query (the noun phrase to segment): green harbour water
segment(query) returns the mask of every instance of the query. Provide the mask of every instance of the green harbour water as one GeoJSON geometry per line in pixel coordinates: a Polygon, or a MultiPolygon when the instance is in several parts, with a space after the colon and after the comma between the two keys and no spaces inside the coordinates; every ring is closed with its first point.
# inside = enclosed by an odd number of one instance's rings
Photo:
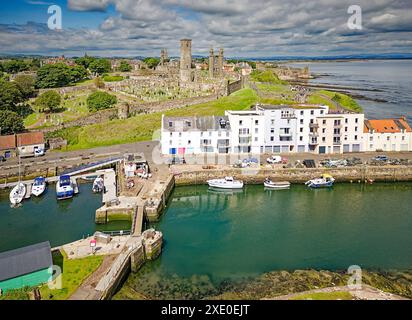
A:
{"type": "Polygon", "coordinates": [[[95,210],[102,205],[102,195],[93,193],[91,189],[93,185],[81,183],[79,186],[79,194],[71,199],[57,201],[56,197],[54,184],[50,184],[46,193],[38,198],[32,196],[31,199],[24,200],[20,206],[16,208],[11,208],[9,201],[9,190],[0,190],[0,252],[18,248],[40,242],[49,240],[52,247],[75,241],[92,234],[98,230],[130,230],[130,223],[122,221],[118,222],[114,222],[107,225],[97,225],[94,223],[95,215],[95,210]]]}
{"type": "MultiPolygon", "coordinates": [[[[174,290],[188,284],[194,289],[200,281],[205,286],[216,285],[225,281],[236,281],[256,277],[264,273],[279,270],[308,269],[342,271],[354,264],[369,270],[403,270],[412,268],[412,183],[376,183],[371,185],[357,184],[337,184],[331,189],[312,190],[303,185],[292,185],[290,190],[266,190],[260,185],[249,185],[239,192],[209,190],[207,186],[176,187],[161,221],[152,226],[164,233],[164,246],[162,254],[158,260],[146,264],[139,273],[130,275],[124,287],[131,287],[144,295],[170,297],[163,291],[174,290]]],[[[124,297],[124,288],[118,294],[124,297]]]]}

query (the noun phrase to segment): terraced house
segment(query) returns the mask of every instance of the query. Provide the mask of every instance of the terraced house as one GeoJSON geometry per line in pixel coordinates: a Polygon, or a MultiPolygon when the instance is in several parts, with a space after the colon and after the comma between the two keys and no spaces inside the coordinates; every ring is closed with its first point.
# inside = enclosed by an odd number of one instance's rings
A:
{"type": "Polygon", "coordinates": [[[167,117],[162,117],[162,135],[161,139],[162,153],[166,155],[178,155],[208,153],[217,154],[231,153],[235,154],[252,153],[256,154],[269,153],[299,153],[334,154],[369,151],[412,151],[411,139],[411,129],[405,118],[385,120],[365,120],[364,114],[345,111],[330,110],[327,105],[257,105],[253,106],[250,110],[236,111],[226,111],[224,116],[194,117],[185,117],[181,118],[167,117]]]}

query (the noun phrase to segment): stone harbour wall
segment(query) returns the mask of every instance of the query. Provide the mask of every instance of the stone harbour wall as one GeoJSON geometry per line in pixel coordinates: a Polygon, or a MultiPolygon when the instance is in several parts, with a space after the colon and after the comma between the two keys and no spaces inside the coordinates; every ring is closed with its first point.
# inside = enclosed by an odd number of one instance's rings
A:
{"type": "Polygon", "coordinates": [[[267,176],[273,180],[282,181],[288,181],[292,183],[303,183],[311,179],[318,177],[324,173],[330,174],[335,178],[337,182],[352,182],[363,181],[370,179],[377,181],[389,182],[412,181],[412,166],[365,166],[363,167],[327,168],[290,168],[268,169],[251,168],[243,169],[238,169],[234,168],[229,170],[205,170],[186,172],[181,172],[175,176],[175,185],[206,184],[209,179],[221,178],[227,176],[232,176],[236,178],[241,179],[247,184],[261,184],[267,176]]]}

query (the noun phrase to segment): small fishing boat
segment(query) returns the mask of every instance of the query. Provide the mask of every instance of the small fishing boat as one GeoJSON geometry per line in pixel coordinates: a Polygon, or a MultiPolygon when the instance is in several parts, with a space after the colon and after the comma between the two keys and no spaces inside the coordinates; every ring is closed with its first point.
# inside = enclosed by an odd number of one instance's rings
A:
{"type": "Polygon", "coordinates": [[[312,188],[316,188],[331,187],[333,186],[335,180],[331,175],[327,174],[323,174],[320,178],[313,179],[306,182],[305,185],[306,185],[312,188]]]}
{"type": "Polygon", "coordinates": [[[36,177],[32,186],[31,193],[33,195],[38,197],[39,196],[44,193],[44,192],[46,188],[46,181],[44,177],[36,177]]]}
{"type": "Polygon", "coordinates": [[[14,186],[10,193],[9,197],[10,199],[11,204],[14,206],[20,203],[21,203],[25,196],[26,192],[26,185],[20,182],[15,186],[14,186]]]}
{"type": "Polygon", "coordinates": [[[103,178],[99,176],[94,180],[92,190],[95,193],[99,193],[103,191],[104,189],[104,180],[103,178]]]}
{"type": "Polygon", "coordinates": [[[209,186],[214,188],[229,189],[239,189],[243,188],[243,181],[239,180],[236,180],[232,177],[226,177],[223,179],[216,179],[208,180],[207,182],[209,186]]]}
{"type": "Polygon", "coordinates": [[[74,189],[69,175],[62,175],[64,176],[60,176],[58,181],[56,185],[56,191],[57,199],[60,200],[71,198],[73,197],[74,193],[74,189]]]}
{"type": "Polygon", "coordinates": [[[267,188],[274,189],[289,189],[291,184],[287,181],[275,181],[277,182],[272,181],[268,178],[266,178],[264,182],[264,186],[267,188]]]}

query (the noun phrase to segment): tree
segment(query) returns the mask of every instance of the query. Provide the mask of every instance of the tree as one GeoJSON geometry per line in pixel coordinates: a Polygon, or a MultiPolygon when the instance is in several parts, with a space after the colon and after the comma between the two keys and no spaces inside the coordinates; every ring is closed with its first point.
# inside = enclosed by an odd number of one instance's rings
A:
{"type": "Polygon", "coordinates": [[[87,56],[83,56],[85,57],[82,57],[75,59],[75,63],[78,65],[82,65],[84,68],[88,69],[90,65],[90,64],[96,60],[96,58],[87,56]]]}
{"type": "Polygon", "coordinates": [[[72,79],[71,68],[63,63],[57,63],[55,64],[49,64],[45,65],[38,70],[37,75],[36,83],[36,87],[41,88],[51,88],[62,87],[66,86],[70,83],[72,79]]]}
{"type": "Polygon", "coordinates": [[[59,93],[53,90],[51,90],[43,93],[35,100],[35,104],[37,108],[38,107],[40,111],[47,112],[52,112],[56,111],[59,107],[61,103],[61,97],[59,93]]]}
{"type": "Polygon", "coordinates": [[[149,57],[142,60],[145,62],[149,68],[153,69],[160,63],[160,59],[158,58],[153,57],[149,57]]]}
{"type": "Polygon", "coordinates": [[[107,73],[111,71],[111,62],[107,59],[98,59],[90,63],[89,68],[91,72],[97,74],[101,75],[105,73],[107,73]]]}
{"type": "Polygon", "coordinates": [[[18,133],[24,130],[24,126],[23,119],[15,112],[8,110],[0,110],[0,122],[1,134],[5,134],[3,135],[18,133]]]}
{"type": "Polygon", "coordinates": [[[122,61],[120,62],[119,71],[124,72],[130,72],[132,69],[131,65],[127,62],[126,61],[122,61]]]}
{"type": "Polygon", "coordinates": [[[24,101],[23,96],[16,83],[10,82],[4,80],[0,80],[0,110],[8,110],[18,112],[18,104],[24,101]]]}
{"type": "Polygon", "coordinates": [[[28,98],[32,97],[35,91],[35,79],[33,76],[27,75],[19,75],[15,77],[14,81],[17,85],[24,99],[28,99],[28,98]]]}
{"type": "Polygon", "coordinates": [[[96,91],[88,96],[87,101],[87,103],[89,111],[96,111],[106,109],[111,107],[117,103],[117,97],[113,95],[111,95],[106,92],[100,91],[96,91]]]}
{"type": "Polygon", "coordinates": [[[4,62],[3,65],[4,71],[8,72],[9,73],[17,73],[23,71],[25,71],[29,69],[29,65],[23,60],[18,60],[15,59],[4,62]]]}
{"type": "Polygon", "coordinates": [[[75,65],[77,66],[73,66],[70,71],[71,75],[71,82],[75,83],[85,79],[86,77],[87,79],[87,71],[85,67],[81,65],[75,65]]]}

